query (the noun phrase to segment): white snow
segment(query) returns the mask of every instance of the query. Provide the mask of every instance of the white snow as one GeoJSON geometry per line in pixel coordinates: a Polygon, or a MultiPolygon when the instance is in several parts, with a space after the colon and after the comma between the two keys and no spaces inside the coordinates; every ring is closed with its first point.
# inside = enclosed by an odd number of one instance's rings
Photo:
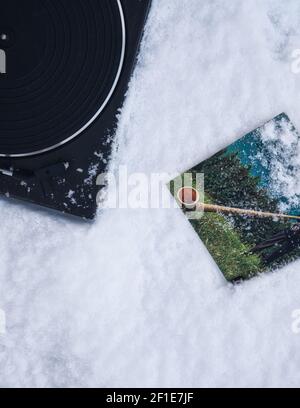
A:
{"type": "MultiPolygon", "coordinates": [[[[300,261],[278,272],[255,279],[235,288],[227,284],[180,210],[108,210],[101,214],[94,225],[80,223],[4,199],[0,199],[0,308],[6,312],[6,335],[0,336],[0,386],[125,386],[265,387],[300,386],[300,336],[292,332],[292,313],[300,307],[300,261]]],[[[129,171],[180,173],[283,111],[289,115],[296,127],[300,130],[300,75],[291,73],[292,52],[300,46],[300,2],[294,0],[154,0],[139,61],[121,117],[117,135],[120,146],[114,157],[113,166],[128,165],[129,171]]]]}
{"type": "Polygon", "coordinates": [[[299,132],[295,130],[292,124],[284,118],[280,120],[280,128],[273,119],[261,128],[260,133],[264,146],[264,153],[259,152],[254,160],[258,161],[261,160],[262,165],[268,167],[270,172],[269,181],[269,187],[273,195],[279,198],[285,197],[285,202],[280,203],[281,211],[286,212],[293,207],[297,209],[300,205],[300,182],[299,178],[300,170],[300,153],[299,132]]]}

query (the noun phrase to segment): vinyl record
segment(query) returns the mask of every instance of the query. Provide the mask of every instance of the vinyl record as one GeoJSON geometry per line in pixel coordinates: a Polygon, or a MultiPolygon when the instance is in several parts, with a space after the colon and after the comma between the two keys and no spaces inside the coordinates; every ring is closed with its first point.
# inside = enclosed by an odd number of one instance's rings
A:
{"type": "Polygon", "coordinates": [[[0,49],[4,50],[6,58],[6,75],[1,75],[0,88],[0,157],[27,157],[50,151],[71,141],[83,133],[104,110],[114,93],[122,72],[126,47],[126,38],[125,21],[121,1],[101,0],[24,0],[0,1],[0,49]]]}

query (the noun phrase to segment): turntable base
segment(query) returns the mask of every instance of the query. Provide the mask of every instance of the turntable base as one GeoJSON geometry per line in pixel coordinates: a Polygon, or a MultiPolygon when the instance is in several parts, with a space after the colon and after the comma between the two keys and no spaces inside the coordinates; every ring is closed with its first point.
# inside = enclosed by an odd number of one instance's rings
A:
{"type": "Polygon", "coordinates": [[[106,170],[109,159],[118,110],[122,105],[134,64],[149,6],[151,0],[60,0],[0,0],[0,47],[2,58],[5,58],[5,73],[0,73],[0,192],[82,217],[93,218],[96,212],[96,198],[99,188],[96,184],[97,174],[106,170]]]}

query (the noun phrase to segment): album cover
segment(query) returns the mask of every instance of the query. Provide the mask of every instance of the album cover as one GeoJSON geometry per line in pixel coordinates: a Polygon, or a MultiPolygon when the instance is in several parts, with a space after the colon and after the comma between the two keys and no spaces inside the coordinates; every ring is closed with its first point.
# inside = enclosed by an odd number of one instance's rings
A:
{"type": "Polygon", "coordinates": [[[251,278],[264,272],[274,271],[297,259],[300,255],[300,153],[299,134],[287,115],[282,113],[261,127],[253,131],[171,182],[171,191],[196,232],[207,248],[227,280],[233,282],[251,278]]]}

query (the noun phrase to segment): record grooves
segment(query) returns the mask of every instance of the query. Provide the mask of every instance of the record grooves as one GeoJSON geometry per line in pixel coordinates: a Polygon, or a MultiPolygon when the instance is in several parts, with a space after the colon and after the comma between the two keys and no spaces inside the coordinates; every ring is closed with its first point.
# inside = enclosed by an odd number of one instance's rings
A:
{"type": "Polygon", "coordinates": [[[116,115],[123,102],[135,61],[151,0],[12,0],[8,1],[0,0],[0,99],[0,191],[4,194],[83,217],[91,218],[95,215],[97,191],[95,169],[100,172],[105,171],[111,150],[112,138],[116,124],[116,115]],[[66,199],[72,191],[72,200],[66,199]]]}

